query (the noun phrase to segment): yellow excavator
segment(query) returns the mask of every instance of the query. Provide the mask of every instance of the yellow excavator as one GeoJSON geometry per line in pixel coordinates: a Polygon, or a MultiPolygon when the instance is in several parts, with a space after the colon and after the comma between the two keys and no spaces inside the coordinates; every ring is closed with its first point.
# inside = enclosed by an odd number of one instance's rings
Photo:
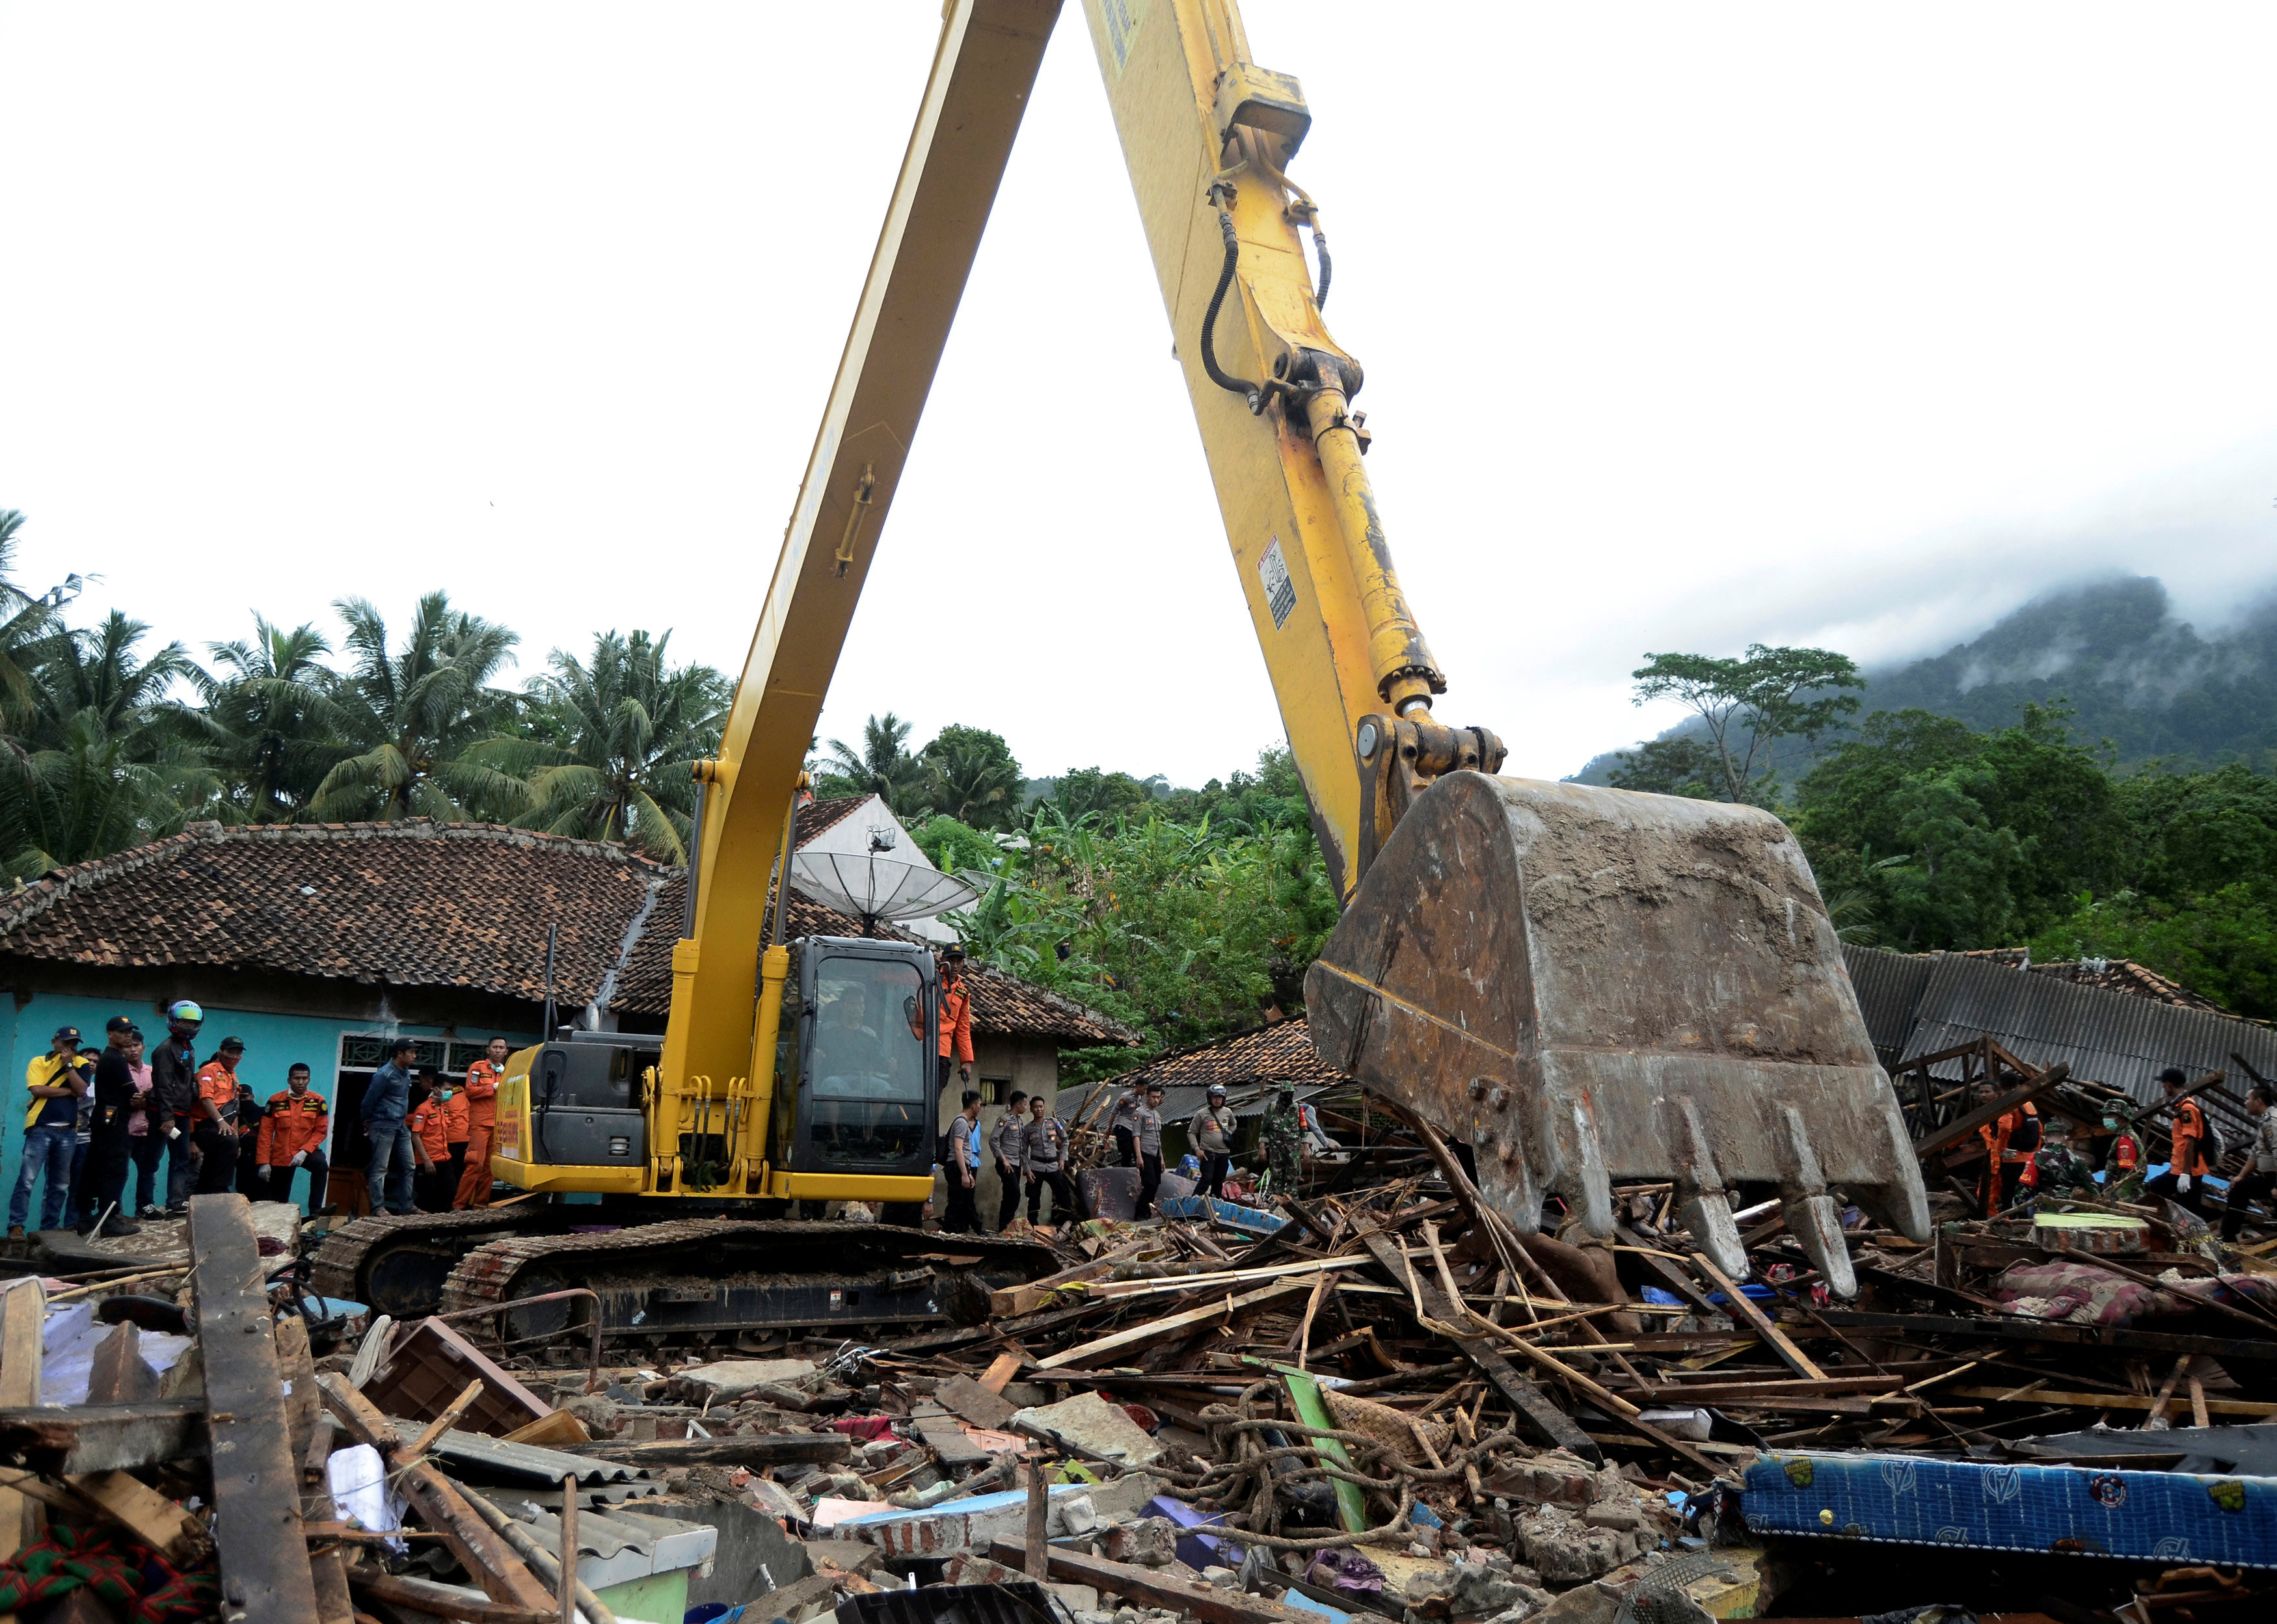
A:
{"type": "MultiPolygon", "coordinates": [[[[1085,0],[1084,8],[1217,494],[1234,564],[1344,914],[1306,985],[1318,1051],[1468,1148],[1483,1195],[1529,1233],[1553,1194],[1596,1236],[1611,1234],[1615,1180],[1672,1180],[1682,1220],[1728,1276],[1748,1272],[1728,1195],[1740,1183],[1779,1191],[1786,1224],[1839,1295],[1855,1292],[1839,1212],[1845,1198],[1925,1241],[1927,1202],[1892,1089],[1876,1060],[1830,922],[1796,839],[1757,808],[1497,777],[1505,751],[1493,731],[1436,719],[1447,680],[1402,593],[1366,469],[1360,366],[1323,324],[1331,265],[1318,205],[1292,176],[1312,122],[1298,80],[1254,63],[1232,0],[1085,0]]],[[[499,1097],[498,1177],[527,1191],[600,1193],[607,1203],[359,1221],[327,1246],[324,1289],[391,1309],[468,1308],[570,1287],[598,1290],[612,1335],[711,1338],[770,1325],[887,1324],[937,1311],[940,1241],[913,1228],[934,1162],[936,988],[930,952],[908,942],[781,937],[781,894],[798,775],[1060,4],[1058,0],[948,0],[936,57],[861,300],[760,612],[717,759],[703,763],[691,896],[664,1036],[565,1032],[514,1056],[499,1097]],[[792,1203],[884,1202],[888,1222],[871,1226],[796,1222],[792,1203]],[[623,1227],[575,1233],[580,1214],[623,1227]]],[[[996,1279],[1040,1266],[1032,1247],[959,1237],[963,1266],[996,1279]]],[[[1109,419],[1120,408],[1107,371],[1092,406],[1109,419]]]]}

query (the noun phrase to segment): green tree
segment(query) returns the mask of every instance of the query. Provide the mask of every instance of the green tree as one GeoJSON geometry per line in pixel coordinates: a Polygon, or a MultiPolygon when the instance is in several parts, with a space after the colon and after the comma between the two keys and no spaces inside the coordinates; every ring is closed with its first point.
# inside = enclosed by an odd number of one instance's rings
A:
{"type": "Polygon", "coordinates": [[[1155,798],[1146,784],[1123,771],[1105,771],[1097,766],[1070,770],[1059,777],[1048,799],[1068,820],[1096,814],[1109,815],[1130,811],[1147,805],[1155,798]]]}
{"type": "Polygon", "coordinates": [[[313,624],[284,629],[255,613],[254,639],[209,645],[213,669],[192,668],[187,674],[200,702],[171,707],[189,738],[201,746],[224,785],[225,810],[230,816],[257,823],[288,822],[307,804],[331,767],[345,752],[340,740],[349,727],[347,714],[332,696],[337,679],[323,663],[331,645],[313,624]]]}
{"type": "Polygon", "coordinates": [[[694,805],[692,763],[717,753],[732,687],[720,672],[697,664],[674,668],[666,657],[670,634],[654,639],[639,629],[627,637],[613,631],[597,635],[589,660],[556,649],[549,658],[550,672],[531,680],[528,734],[483,740],[467,749],[466,761],[528,779],[531,805],[514,821],[524,827],[595,839],[624,841],[668,862],[685,862],[694,805]]]}
{"type": "Polygon", "coordinates": [[[1622,752],[1617,758],[1620,764],[1609,774],[1612,786],[1626,790],[1705,800],[1721,799],[1727,784],[1724,760],[1714,747],[1696,738],[1680,735],[1649,740],[1632,752],[1622,752]]]}
{"type": "Polygon", "coordinates": [[[1811,743],[1860,707],[1857,696],[1839,690],[1866,686],[1853,660],[1832,650],[1750,644],[1743,658],[1733,659],[1685,653],[1647,654],[1648,665],[1634,671],[1636,704],[1671,697],[1692,710],[1703,723],[1720,771],[1720,796],[1731,801],[1768,803],[1776,786],[1771,752],[1778,740],[1793,738],[1811,743]]]}
{"type": "Polygon", "coordinates": [[[80,590],[80,578],[75,574],[45,596],[34,596],[19,587],[13,580],[26,516],[19,510],[0,508],[0,734],[19,745],[35,708],[32,671],[52,653],[58,631],[57,610],[80,590]]]}
{"type": "Polygon", "coordinates": [[[919,797],[936,812],[976,830],[1008,830],[1019,821],[1023,777],[1020,766],[1000,733],[954,724],[943,729],[919,754],[925,772],[919,797]]]}
{"type": "Polygon", "coordinates": [[[925,774],[925,765],[905,747],[912,725],[889,711],[881,717],[873,715],[866,719],[859,749],[836,739],[829,741],[829,753],[817,776],[816,793],[824,797],[877,793],[898,816],[912,816],[918,811],[925,774]]]}
{"type": "Polygon", "coordinates": [[[343,645],[354,664],[338,694],[353,753],[333,765],[319,785],[307,810],[320,821],[395,821],[417,815],[448,819],[518,815],[530,805],[530,791],[520,778],[468,756],[472,747],[510,732],[517,715],[516,696],[492,685],[519,638],[507,628],[451,608],[444,591],[421,597],[401,644],[391,651],[385,623],[378,610],[362,598],[341,599],[335,606],[347,626],[343,645]]]}
{"type": "Polygon", "coordinates": [[[47,641],[44,658],[32,670],[28,747],[10,755],[6,800],[14,840],[7,862],[11,874],[24,878],[178,832],[193,808],[213,798],[220,785],[172,724],[165,699],[168,687],[194,669],[179,644],[169,643],[146,659],[137,652],[148,627],[113,611],[97,626],[63,633],[47,641]]]}
{"type": "Polygon", "coordinates": [[[990,835],[946,814],[937,814],[912,831],[912,838],[932,862],[943,872],[956,874],[972,872],[993,876],[1001,869],[1006,854],[990,835]]]}

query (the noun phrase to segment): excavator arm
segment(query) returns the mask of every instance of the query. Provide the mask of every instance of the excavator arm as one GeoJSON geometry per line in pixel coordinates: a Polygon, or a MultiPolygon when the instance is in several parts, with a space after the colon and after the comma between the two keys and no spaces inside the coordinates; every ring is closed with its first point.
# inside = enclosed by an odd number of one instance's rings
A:
{"type": "MultiPolygon", "coordinates": [[[[1810,870],[1788,830],[1761,810],[1496,777],[1504,747],[1488,729],[1438,723],[1432,704],[1449,685],[1401,591],[1366,467],[1360,364],[1330,336],[1321,314],[1332,271],[1318,204],[1291,175],[1312,120],[1296,79],[1257,65],[1230,0],[1084,0],[1086,15],[1238,571],[1344,916],[1306,983],[1317,1050],[1473,1149],[1481,1192],[1527,1230],[1555,1194],[1597,1235],[1611,1233],[1616,1179],[1672,1180],[1686,1222],[1724,1271],[1746,1273],[1729,1196],[1740,1183],[1778,1188],[1790,1227],[1841,1295],[1854,1291],[1837,1192],[1925,1241],[1927,1203],[1892,1089],[1877,1062],[1810,870]]],[[[704,763],[700,848],[662,1066],[666,1078],[757,1076],[769,1067],[773,1004],[756,996],[769,877],[783,848],[796,778],[1055,15],[1057,0],[949,0],[934,70],[716,761],[704,763]]]]}

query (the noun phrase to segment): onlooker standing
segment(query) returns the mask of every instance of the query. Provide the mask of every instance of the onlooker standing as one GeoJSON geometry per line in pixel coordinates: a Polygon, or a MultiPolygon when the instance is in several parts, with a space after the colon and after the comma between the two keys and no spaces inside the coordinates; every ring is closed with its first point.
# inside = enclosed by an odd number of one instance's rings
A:
{"type": "Polygon", "coordinates": [[[980,1229],[975,1204],[982,1136],[978,1124],[979,1091],[968,1089],[962,1093],[960,1110],[950,1125],[951,1164],[947,1171],[948,1210],[943,1226],[950,1233],[971,1233],[980,1229]]]}
{"type": "Polygon", "coordinates": [[[310,1089],[311,1070],[305,1063],[294,1063],[288,1071],[288,1087],[268,1100],[256,1143],[257,1169],[255,1180],[266,1200],[291,1203],[294,1171],[305,1167],[310,1174],[309,1209],[312,1214],[324,1209],[328,1182],[329,1165],[324,1150],[330,1130],[328,1102],[310,1089]]]}
{"type": "Polygon", "coordinates": [[[1138,1116],[1145,1103],[1144,1090],[1135,1084],[1117,1097],[1110,1117],[1109,1130],[1117,1150],[1117,1166],[1138,1167],[1140,1153],[1138,1132],[1138,1116]]]}
{"type": "Polygon", "coordinates": [[[372,1143],[367,1174],[368,1200],[372,1212],[412,1215],[418,1210],[412,1199],[415,1143],[406,1123],[410,1112],[411,1066],[417,1046],[415,1039],[403,1036],[392,1043],[390,1060],[373,1073],[364,1093],[361,1115],[372,1143]]]}
{"type": "Polygon", "coordinates": [[[115,1015],[106,1024],[106,1047],[98,1058],[93,1079],[91,1133],[88,1152],[74,1188],[80,1216],[76,1227],[81,1235],[90,1234],[99,1222],[106,1237],[136,1234],[141,1229],[123,1203],[133,1141],[130,1135],[129,1112],[136,1095],[136,1079],[127,1052],[139,1036],[127,1016],[115,1015]]]}
{"type": "Polygon", "coordinates": [[[2245,1109],[2253,1120],[2255,1133],[2249,1150],[2249,1166],[2229,1187],[2220,1232],[2221,1241],[2235,1241],[2246,1219],[2250,1201],[2268,1198],[2277,1188],[2277,1110],[2271,1109],[2277,1092],[2267,1083],[2256,1085],[2246,1096],[2245,1109]]]}
{"type": "Polygon", "coordinates": [[[63,1226],[82,1233],[101,1213],[91,1213],[82,1221],[80,1197],[95,1122],[95,1106],[93,1081],[98,1058],[83,1055],[84,1076],[89,1086],[77,1101],[70,1175],[67,1182],[63,1226]]]}
{"type": "Polygon", "coordinates": [[[1047,1184],[1053,1194],[1052,1222],[1062,1226],[1078,1216],[1073,1188],[1062,1169],[1068,1142],[1067,1129],[1051,1112],[1051,1102],[1040,1091],[1031,1097],[1031,1119],[1023,1132],[1022,1163],[1027,1188],[1027,1216],[1031,1225],[1040,1224],[1041,1194],[1047,1184]]]}
{"type": "Polygon", "coordinates": [[[453,1190],[444,1183],[448,1159],[447,1107],[444,1089],[431,1069],[423,1074],[414,1097],[415,1104],[407,1121],[417,1162],[416,1205],[423,1211],[447,1210],[453,1190]]]}
{"type": "Polygon", "coordinates": [[[194,1137],[200,1160],[196,1188],[197,1194],[228,1193],[234,1181],[238,1161],[236,1117],[239,1092],[236,1067],[245,1050],[241,1040],[234,1036],[225,1037],[214,1058],[198,1070],[194,1137]]]}
{"type": "Polygon", "coordinates": [[[966,955],[961,945],[952,945],[945,951],[941,998],[937,1092],[946,1091],[953,1062],[963,1082],[971,1083],[973,1058],[970,998],[965,982],[966,955]]]}
{"type": "Polygon", "coordinates": [[[498,1084],[504,1080],[510,1046],[506,1038],[496,1036],[488,1041],[484,1058],[471,1064],[466,1075],[465,1090],[468,1107],[468,1137],[461,1175],[452,1203],[455,1209],[489,1205],[493,1184],[491,1160],[495,1135],[496,1097],[498,1084]]]}
{"type": "Polygon", "coordinates": [[[1201,1160],[1201,1176],[1196,1193],[1217,1198],[1232,1167],[1232,1142],[1238,1132],[1238,1118],[1226,1104],[1228,1094],[1222,1084],[1211,1084],[1207,1091],[1205,1107],[1189,1121],[1189,1144],[1201,1160]]]}
{"type": "Polygon", "coordinates": [[[129,1155],[134,1171],[135,1192],[132,1210],[142,1219],[164,1217],[164,1208],[156,1203],[158,1165],[168,1142],[164,1128],[164,1111],[158,1102],[152,1069],[146,1054],[147,1040],[140,1028],[130,1028],[124,1051],[133,1089],[126,1112],[126,1131],[129,1137],[129,1155]]]}
{"type": "Polygon", "coordinates": [[[199,1118],[198,1068],[193,1045],[202,1022],[202,1010],[192,1000],[179,1000],[168,1008],[169,1038],[157,1048],[150,1061],[158,1110],[152,1120],[169,1145],[164,1217],[187,1217],[188,1200],[197,1183],[196,1144],[190,1130],[199,1118]]]}
{"type": "Polygon", "coordinates": [[[1026,1124],[1024,1106],[1027,1097],[1024,1090],[1012,1090],[1004,1110],[990,1133],[989,1146],[1000,1180],[1000,1204],[996,1225],[1000,1233],[1007,1228],[1018,1210],[1022,1195],[1022,1145],[1026,1124]]]}
{"type": "Polygon", "coordinates": [[[1139,1157],[1141,1181],[1134,1210],[1134,1217],[1145,1218],[1151,1212],[1162,1174],[1161,1108],[1166,1090],[1159,1081],[1147,1084],[1143,1103],[1138,1107],[1135,1116],[1135,1137],[1139,1157]]]}
{"type": "Polygon", "coordinates": [[[65,1207],[77,1137],[79,1103],[88,1091],[92,1066],[80,1055],[81,1037],[78,1028],[67,1026],[56,1030],[50,1051],[28,1062],[26,1075],[29,1103],[25,1119],[26,1135],[22,1164],[8,1210],[8,1238],[24,1240],[33,1184],[43,1172],[47,1180],[42,1199],[40,1228],[50,1231],[60,1226],[65,1207]]]}
{"type": "Polygon", "coordinates": [[[2144,1195],[2168,1198],[2203,1218],[2205,1214],[2198,1182],[2211,1170],[2204,1148],[2207,1132],[2202,1110],[2195,1100],[2182,1097],[2189,1085],[2187,1074],[2178,1067],[2168,1067],[2159,1075],[2173,1118],[2167,1171],[2145,1183],[2144,1195]]]}

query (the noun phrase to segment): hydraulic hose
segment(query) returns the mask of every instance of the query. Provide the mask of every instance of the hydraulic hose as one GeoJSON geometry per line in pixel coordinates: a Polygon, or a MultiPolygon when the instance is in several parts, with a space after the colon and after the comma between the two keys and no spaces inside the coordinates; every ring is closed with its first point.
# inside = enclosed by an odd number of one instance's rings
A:
{"type": "Polygon", "coordinates": [[[1244,396],[1253,415],[1261,409],[1260,385],[1228,375],[1218,364],[1213,345],[1214,326],[1238,267],[1239,244],[1230,213],[1222,209],[1218,213],[1225,248],[1221,273],[1208,306],[1200,335],[1200,353],[1207,375],[1219,387],[1244,396]]]}
{"type": "Polygon", "coordinates": [[[1315,308],[1324,308],[1331,281],[1332,265],[1326,238],[1315,217],[1309,224],[1316,258],[1319,265],[1319,279],[1315,300],[1315,308]]]}

